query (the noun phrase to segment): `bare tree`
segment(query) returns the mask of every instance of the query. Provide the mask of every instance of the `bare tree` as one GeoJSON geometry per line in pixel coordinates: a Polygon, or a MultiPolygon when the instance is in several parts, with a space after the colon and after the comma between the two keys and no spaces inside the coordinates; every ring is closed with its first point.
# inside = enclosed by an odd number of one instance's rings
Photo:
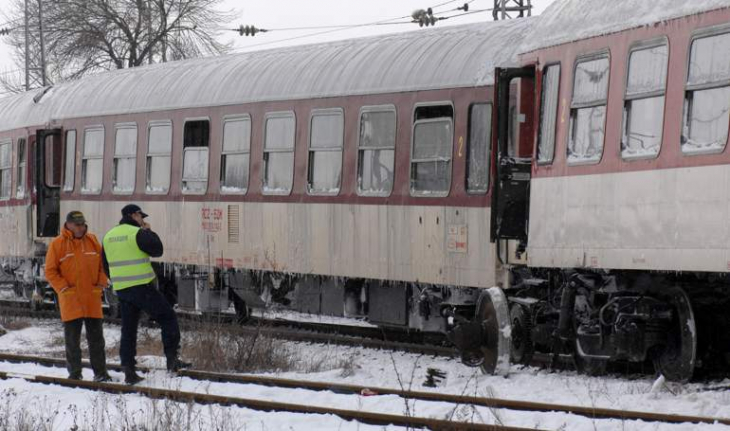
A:
{"type": "MultiPolygon", "coordinates": [[[[222,28],[234,18],[233,12],[221,10],[223,0],[13,0],[13,4],[8,20],[15,25],[9,40],[15,51],[15,61],[22,70],[25,66],[25,49],[26,43],[24,21],[26,2],[31,6],[29,33],[31,58],[38,58],[39,40],[38,4],[42,1],[43,29],[45,46],[48,82],[52,83],[81,77],[87,74],[107,70],[135,67],[150,63],[163,62],[225,53],[231,47],[217,40],[222,28]]],[[[12,75],[0,76],[0,84],[8,91],[16,91],[25,87],[12,79],[12,75]]],[[[40,66],[34,61],[31,65],[31,73],[39,74],[40,66]]]]}

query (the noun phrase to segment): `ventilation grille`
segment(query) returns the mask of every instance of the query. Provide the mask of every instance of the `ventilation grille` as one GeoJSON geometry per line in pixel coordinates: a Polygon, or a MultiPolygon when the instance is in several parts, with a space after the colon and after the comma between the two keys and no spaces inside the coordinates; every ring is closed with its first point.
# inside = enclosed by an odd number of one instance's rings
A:
{"type": "Polygon", "coordinates": [[[228,205],[227,217],[228,223],[228,243],[239,243],[240,237],[240,209],[238,205],[228,205]]]}

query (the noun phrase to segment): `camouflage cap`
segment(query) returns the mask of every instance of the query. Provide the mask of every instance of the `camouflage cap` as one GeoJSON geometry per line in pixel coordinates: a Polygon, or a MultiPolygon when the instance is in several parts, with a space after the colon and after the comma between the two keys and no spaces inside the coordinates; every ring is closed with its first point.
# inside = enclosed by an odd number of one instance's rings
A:
{"type": "Polygon", "coordinates": [[[83,213],[79,211],[72,211],[67,214],[66,221],[67,222],[81,225],[82,224],[86,224],[86,221],[83,213]]]}

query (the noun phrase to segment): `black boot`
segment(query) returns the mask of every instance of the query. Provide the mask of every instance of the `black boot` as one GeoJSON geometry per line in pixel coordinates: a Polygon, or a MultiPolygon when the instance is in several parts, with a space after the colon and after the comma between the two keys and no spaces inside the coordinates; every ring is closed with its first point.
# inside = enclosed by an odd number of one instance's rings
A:
{"type": "Polygon", "coordinates": [[[139,376],[136,372],[135,367],[131,366],[133,367],[125,367],[124,369],[125,379],[125,383],[129,385],[133,385],[140,382],[140,381],[144,380],[143,378],[139,376]]]}
{"type": "Polygon", "coordinates": [[[103,373],[105,374],[96,375],[94,378],[94,382],[102,382],[100,383],[109,382],[113,382],[113,380],[111,376],[107,373],[103,373]]]}
{"type": "Polygon", "coordinates": [[[191,368],[193,364],[186,362],[182,361],[177,355],[173,356],[167,356],[167,370],[171,372],[176,372],[182,369],[191,368]]]}

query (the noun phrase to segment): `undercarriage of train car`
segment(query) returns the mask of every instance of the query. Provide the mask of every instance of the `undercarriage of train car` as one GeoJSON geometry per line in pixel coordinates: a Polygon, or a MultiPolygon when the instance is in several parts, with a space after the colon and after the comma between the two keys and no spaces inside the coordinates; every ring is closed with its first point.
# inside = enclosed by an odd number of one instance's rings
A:
{"type": "Polygon", "coordinates": [[[617,273],[586,271],[533,271],[523,268],[512,272],[514,284],[503,292],[502,309],[494,305],[494,292],[479,301],[475,319],[455,328],[451,337],[463,353],[463,361],[469,365],[481,365],[486,371],[499,372],[493,360],[508,353],[511,364],[531,364],[535,353],[551,358],[549,366],[559,366],[559,358],[571,358],[576,370],[592,375],[605,374],[608,363],[627,364],[623,369],[646,369],[645,365],[653,365],[656,372],[671,381],[686,382],[696,375],[712,376],[727,372],[730,349],[730,320],[723,311],[730,305],[727,280],[711,280],[697,275],[675,276],[626,272],[617,273]],[[499,329],[508,333],[509,348],[505,349],[499,329]]]}

